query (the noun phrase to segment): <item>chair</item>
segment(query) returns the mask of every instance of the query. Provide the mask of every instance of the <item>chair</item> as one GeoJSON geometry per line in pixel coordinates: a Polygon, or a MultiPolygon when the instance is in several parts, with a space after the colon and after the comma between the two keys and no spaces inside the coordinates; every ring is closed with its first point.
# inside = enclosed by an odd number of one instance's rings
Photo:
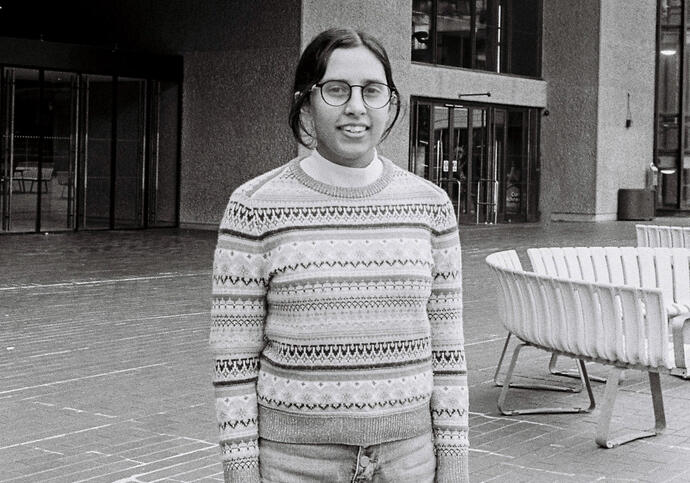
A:
{"type": "Polygon", "coordinates": [[[72,180],[69,171],[56,171],[56,176],[58,185],[62,187],[60,198],[67,198],[67,194],[71,188],[72,184],[72,180]]]}
{"type": "Polygon", "coordinates": [[[38,184],[40,190],[41,183],[43,183],[45,187],[47,193],[49,189],[48,184],[52,177],[53,169],[52,167],[43,167],[41,170],[41,178],[39,181],[38,176],[39,172],[38,167],[28,167],[23,169],[22,176],[22,182],[30,181],[30,185],[29,192],[33,192],[33,188],[35,184],[38,184]]]}

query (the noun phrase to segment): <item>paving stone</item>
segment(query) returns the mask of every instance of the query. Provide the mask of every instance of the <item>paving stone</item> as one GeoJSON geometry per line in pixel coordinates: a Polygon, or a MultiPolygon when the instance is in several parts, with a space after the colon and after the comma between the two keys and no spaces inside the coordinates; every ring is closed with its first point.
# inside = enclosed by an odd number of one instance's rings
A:
{"type": "MultiPolygon", "coordinates": [[[[166,229],[142,231],[89,232],[54,235],[1,236],[0,268],[0,482],[125,481],[139,475],[140,481],[222,482],[212,396],[210,358],[207,348],[210,274],[216,235],[211,232],[166,229]]],[[[634,222],[532,224],[528,225],[462,227],[465,324],[470,393],[471,481],[538,482],[567,481],[690,481],[690,415],[686,415],[690,394],[690,381],[662,375],[668,428],[663,435],[609,450],[599,449],[593,441],[600,408],[587,415],[500,416],[495,403],[501,390],[493,384],[494,369],[505,340],[505,332],[497,318],[492,275],[483,260],[490,252],[517,247],[525,264],[524,249],[537,246],[635,245],[634,222]]],[[[653,422],[647,376],[639,371],[626,371],[611,424],[617,429],[648,426],[653,422]]],[[[534,349],[521,354],[517,371],[525,381],[577,382],[548,374],[549,355],[534,349]]],[[[587,395],[511,391],[509,403],[526,407],[536,404],[583,405],[587,395]]],[[[606,376],[606,367],[588,363],[589,373],[606,376]]],[[[690,219],[657,219],[668,224],[690,224],[690,219]]],[[[594,384],[595,397],[601,402],[604,384],[594,384]]],[[[562,357],[558,367],[572,368],[573,362],[562,357]]]]}

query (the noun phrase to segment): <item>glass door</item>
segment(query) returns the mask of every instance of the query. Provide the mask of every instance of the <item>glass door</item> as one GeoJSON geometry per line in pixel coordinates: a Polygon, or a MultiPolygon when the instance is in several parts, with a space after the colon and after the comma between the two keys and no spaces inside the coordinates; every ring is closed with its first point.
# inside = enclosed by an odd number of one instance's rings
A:
{"type": "Polygon", "coordinates": [[[40,208],[40,231],[57,231],[74,229],[77,130],[78,94],[78,76],[72,73],[44,71],[43,75],[42,90],[42,107],[41,118],[42,124],[41,143],[42,175],[41,189],[37,190],[41,197],[40,208]]]}
{"type": "Polygon", "coordinates": [[[109,229],[111,216],[111,197],[112,189],[111,184],[113,164],[112,157],[114,84],[112,76],[87,75],[84,81],[84,94],[83,98],[84,114],[82,122],[82,129],[83,135],[80,141],[80,158],[83,164],[80,168],[81,194],[81,210],[80,228],[91,229],[109,229]]]}
{"type": "Polygon", "coordinates": [[[536,205],[537,195],[536,190],[538,177],[537,164],[538,151],[536,142],[538,114],[534,109],[448,103],[417,100],[413,102],[411,132],[410,169],[415,173],[442,187],[453,202],[460,223],[491,223],[535,220],[537,215],[536,205]]]}
{"type": "Polygon", "coordinates": [[[46,71],[33,69],[5,68],[3,72],[3,143],[0,170],[2,174],[2,188],[0,192],[0,202],[2,214],[2,231],[9,232],[61,231],[74,229],[74,209],[78,96],[78,75],[71,73],[46,71]]]}
{"type": "Polygon", "coordinates": [[[27,232],[39,230],[37,215],[37,187],[39,163],[40,111],[40,82],[38,70],[26,69],[4,68],[3,73],[4,98],[3,123],[4,128],[3,137],[3,188],[2,193],[3,231],[16,232],[27,232]]]}
{"type": "Polygon", "coordinates": [[[142,79],[126,78],[117,78],[116,141],[114,201],[114,228],[128,228],[139,227],[143,225],[145,147],[146,143],[146,81],[142,79]]]}
{"type": "Polygon", "coordinates": [[[5,67],[2,71],[0,126],[0,232],[29,232],[86,229],[143,228],[149,226],[176,226],[178,217],[179,161],[179,84],[145,79],[5,67]]]}

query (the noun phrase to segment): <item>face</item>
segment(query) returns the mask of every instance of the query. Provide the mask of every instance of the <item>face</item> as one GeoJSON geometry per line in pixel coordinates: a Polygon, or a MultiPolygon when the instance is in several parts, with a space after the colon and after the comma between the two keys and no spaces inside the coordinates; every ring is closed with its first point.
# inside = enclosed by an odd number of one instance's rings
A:
{"type": "MultiPolygon", "coordinates": [[[[312,125],[319,153],[332,162],[349,167],[365,167],[372,161],[375,148],[380,140],[389,117],[390,105],[377,109],[368,108],[363,102],[361,89],[355,87],[349,100],[345,105],[335,107],[325,103],[318,88],[312,91],[309,104],[305,106],[305,114],[312,125]]],[[[338,48],[332,52],[323,77],[319,83],[331,80],[341,80],[353,85],[363,85],[369,82],[387,83],[383,65],[370,50],[363,46],[351,48],[338,48]]]]}

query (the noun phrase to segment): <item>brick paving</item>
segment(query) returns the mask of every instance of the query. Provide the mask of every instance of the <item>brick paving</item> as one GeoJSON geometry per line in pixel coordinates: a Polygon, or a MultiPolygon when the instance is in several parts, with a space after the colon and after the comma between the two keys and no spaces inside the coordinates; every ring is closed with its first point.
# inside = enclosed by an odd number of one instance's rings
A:
{"type": "MultiPolygon", "coordinates": [[[[0,235],[0,482],[170,482],[223,481],[216,443],[207,347],[210,275],[215,233],[183,230],[150,230],[38,235],[0,235]]],[[[690,481],[690,415],[684,413],[690,402],[690,382],[662,375],[668,427],[663,435],[610,450],[599,449],[593,441],[599,410],[587,415],[544,415],[501,417],[495,407],[499,391],[492,383],[493,372],[506,335],[495,315],[493,280],[483,260],[492,251],[517,247],[522,257],[530,246],[634,245],[633,222],[610,222],[593,224],[575,223],[462,227],[465,292],[465,333],[470,375],[471,437],[470,465],[472,482],[690,481]]],[[[646,375],[628,370],[619,393],[613,424],[615,428],[652,426],[653,416],[646,375]]],[[[508,404],[524,406],[547,401],[551,405],[586,404],[586,395],[515,391],[508,404]]],[[[546,370],[549,355],[528,348],[516,370],[531,379],[553,379],[546,370]]],[[[690,225],[690,219],[656,219],[656,223],[690,225]]],[[[605,375],[606,368],[590,364],[591,373],[605,375]]],[[[595,396],[601,399],[604,385],[595,383],[595,396]]]]}

